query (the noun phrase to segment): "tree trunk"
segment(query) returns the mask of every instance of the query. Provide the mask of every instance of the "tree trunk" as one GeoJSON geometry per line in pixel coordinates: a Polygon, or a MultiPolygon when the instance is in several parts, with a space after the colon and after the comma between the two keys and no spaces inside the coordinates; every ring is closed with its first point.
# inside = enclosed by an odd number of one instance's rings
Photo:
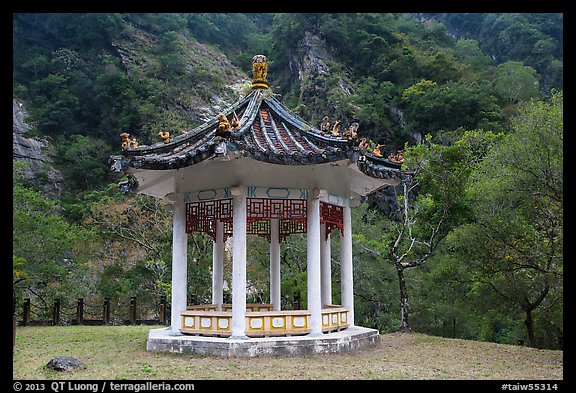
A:
{"type": "Polygon", "coordinates": [[[532,311],[540,306],[540,305],[548,293],[550,288],[549,284],[547,280],[545,280],[545,285],[535,301],[530,302],[527,296],[524,298],[524,302],[521,306],[525,313],[526,317],[524,323],[526,325],[529,342],[530,346],[535,348],[540,346],[536,338],[534,331],[534,325],[532,317],[532,311]]]}
{"type": "Polygon", "coordinates": [[[530,347],[536,347],[536,340],[534,332],[534,326],[532,316],[532,310],[530,307],[526,307],[525,310],[525,315],[526,317],[524,323],[526,325],[528,338],[530,347]]]}
{"type": "Polygon", "coordinates": [[[408,294],[404,276],[404,270],[401,266],[396,266],[396,269],[398,277],[400,294],[401,318],[401,323],[399,331],[403,333],[409,333],[411,330],[409,323],[409,311],[408,294]]]}

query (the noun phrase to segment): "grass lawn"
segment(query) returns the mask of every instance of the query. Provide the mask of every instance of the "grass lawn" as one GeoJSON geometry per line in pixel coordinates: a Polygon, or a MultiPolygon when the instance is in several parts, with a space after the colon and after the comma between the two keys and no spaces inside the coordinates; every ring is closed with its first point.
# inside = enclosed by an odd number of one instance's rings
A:
{"type": "Polygon", "coordinates": [[[484,379],[512,380],[533,379],[559,380],[563,378],[563,352],[508,345],[436,337],[419,334],[383,334],[379,346],[348,354],[330,354],[296,357],[235,358],[229,359],[207,356],[146,352],[146,342],[148,331],[154,326],[62,326],[58,327],[18,327],[13,359],[13,379],[58,379],[111,380],[134,379],[143,380],[160,379],[164,380],[245,379],[484,379]],[[86,365],[86,369],[65,373],[50,371],[43,367],[56,355],[74,356],[86,365]]]}

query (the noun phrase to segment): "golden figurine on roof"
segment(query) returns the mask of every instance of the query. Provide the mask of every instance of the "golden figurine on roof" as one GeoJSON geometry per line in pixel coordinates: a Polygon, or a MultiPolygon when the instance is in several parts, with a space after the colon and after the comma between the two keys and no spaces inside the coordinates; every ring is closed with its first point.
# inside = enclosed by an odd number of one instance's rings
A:
{"type": "Polygon", "coordinates": [[[252,89],[268,89],[267,75],[268,69],[268,61],[265,55],[255,55],[252,60],[252,68],[253,76],[252,85],[252,89]]]}
{"type": "Polygon", "coordinates": [[[232,132],[231,128],[232,128],[230,123],[226,116],[224,114],[220,113],[218,116],[219,123],[216,135],[218,136],[222,136],[227,135],[232,132]]]}
{"type": "Polygon", "coordinates": [[[330,131],[330,123],[329,118],[328,116],[324,116],[321,123],[320,127],[320,131],[326,133],[330,131]]]}
{"type": "Polygon", "coordinates": [[[379,158],[383,158],[382,150],[381,150],[384,146],[383,144],[379,144],[373,149],[372,153],[374,156],[379,158]]]}
{"type": "Polygon", "coordinates": [[[393,162],[396,163],[403,164],[405,160],[403,155],[403,151],[397,151],[396,153],[392,153],[388,156],[388,160],[393,162]]]}
{"type": "Polygon", "coordinates": [[[237,116],[236,112],[233,112],[231,125],[232,129],[237,129],[239,125],[240,120],[239,119],[238,114],[237,116]]]}
{"type": "Polygon", "coordinates": [[[332,132],[331,130],[332,135],[338,137],[340,136],[341,122],[339,120],[335,122],[332,128],[332,132]]]}
{"type": "Polygon", "coordinates": [[[130,134],[125,132],[121,134],[120,134],[122,145],[121,145],[123,150],[138,148],[140,146],[135,138],[130,139],[130,134]]]}
{"type": "Polygon", "coordinates": [[[349,140],[354,142],[357,140],[358,134],[359,123],[355,122],[351,124],[349,128],[348,128],[343,132],[343,136],[349,140]]]}
{"type": "Polygon", "coordinates": [[[169,143],[170,141],[170,133],[167,131],[161,131],[158,133],[158,137],[165,143],[169,143]]]}

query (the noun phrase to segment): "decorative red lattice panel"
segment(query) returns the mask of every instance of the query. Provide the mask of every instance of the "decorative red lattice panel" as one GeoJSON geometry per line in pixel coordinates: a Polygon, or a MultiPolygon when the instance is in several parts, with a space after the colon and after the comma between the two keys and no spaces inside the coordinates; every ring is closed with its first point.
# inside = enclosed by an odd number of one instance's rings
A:
{"type": "Polygon", "coordinates": [[[343,221],[343,208],[339,206],[330,204],[329,203],[321,202],[320,205],[320,215],[321,223],[326,223],[326,238],[335,227],[339,228],[342,234],[344,228],[343,221]]]}
{"type": "Polygon", "coordinates": [[[186,233],[193,233],[193,232],[208,233],[214,240],[216,233],[216,220],[221,220],[224,224],[224,239],[232,235],[232,230],[233,210],[232,199],[213,200],[192,202],[186,204],[186,233]]]}
{"type": "Polygon", "coordinates": [[[260,198],[247,198],[247,220],[277,219],[298,220],[306,219],[306,200],[298,199],[282,199],[260,198]]]}
{"type": "Polygon", "coordinates": [[[265,237],[270,241],[270,220],[262,220],[258,221],[254,220],[249,220],[247,223],[247,234],[256,235],[260,236],[265,237]]]}
{"type": "MultiPolygon", "coordinates": [[[[279,219],[279,235],[280,241],[284,240],[287,236],[298,233],[306,233],[307,229],[306,208],[306,200],[292,199],[247,198],[247,220],[246,224],[247,234],[257,235],[265,237],[270,241],[270,219],[279,219]]],[[[233,235],[233,210],[232,199],[215,200],[191,202],[186,204],[186,233],[196,232],[209,234],[214,240],[216,233],[216,219],[224,222],[224,239],[233,235]]]]}
{"type": "Polygon", "coordinates": [[[281,242],[288,236],[293,234],[302,233],[307,233],[307,221],[305,217],[304,219],[290,220],[280,220],[279,225],[279,238],[281,242]]]}
{"type": "Polygon", "coordinates": [[[263,236],[270,240],[270,219],[279,219],[280,242],[288,236],[297,233],[306,233],[307,224],[306,217],[306,200],[296,199],[280,199],[258,198],[247,198],[247,233],[263,236]]]}

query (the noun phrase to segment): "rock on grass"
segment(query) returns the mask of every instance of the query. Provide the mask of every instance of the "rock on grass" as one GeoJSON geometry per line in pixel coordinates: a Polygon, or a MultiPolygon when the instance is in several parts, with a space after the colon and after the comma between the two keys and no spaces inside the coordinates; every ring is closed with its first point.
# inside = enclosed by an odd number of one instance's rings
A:
{"type": "Polygon", "coordinates": [[[47,363],[46,368],[51,369],[55,371],[71,371],[78,368],[84,369],[86,367],[83,363],[76,359],[72,357],[64,356],[56,356],[47,363]]]}

